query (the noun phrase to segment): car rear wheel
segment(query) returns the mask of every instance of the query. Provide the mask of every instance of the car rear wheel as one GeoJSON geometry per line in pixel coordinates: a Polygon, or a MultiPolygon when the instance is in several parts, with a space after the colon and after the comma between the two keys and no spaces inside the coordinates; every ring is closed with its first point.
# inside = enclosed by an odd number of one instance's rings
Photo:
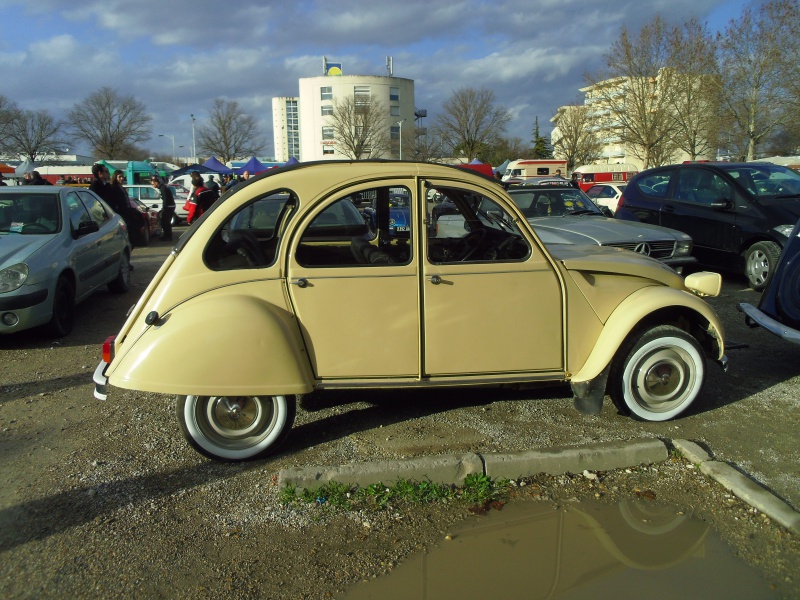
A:
{"type": "Polygon", "coordinates": [[[57,282],[54,295],[52,316],[50,321],[46,327],[49,333],[56,336],[61,337],[68,335],[72,330],[74,325],[75,309],[75,289],[73,283],[66,275],[62,275],[57,282]]]}
{"type": "Polygon", "coordinates": [[[700,394],[704,383],[706,370],[703,351],[695,339],[681,329],[666,325],[652,328],[629,340],[621,347],[614,361],[611,373],[611,397],[619,411],[645,421],[664,421],[674,418],[686,410],[700,394]]]}
{"type": "Polygon", "coordinates": [[[296,401],[294,396],[177,396],[177,417],[183,434],[193,448],[206,456],[223,461],[240,461],[259,457],[273,451],[287,436],[293,424],[296,412],[296,401]]]}
{"type": "Polygon", "coordinates": [[[780,246],[774,242],[762,241],[754,244],[745,252],[745,271],[750,287],[756,291],[761,291],[765,289],[773,275],[781,252],[780,246]]]}

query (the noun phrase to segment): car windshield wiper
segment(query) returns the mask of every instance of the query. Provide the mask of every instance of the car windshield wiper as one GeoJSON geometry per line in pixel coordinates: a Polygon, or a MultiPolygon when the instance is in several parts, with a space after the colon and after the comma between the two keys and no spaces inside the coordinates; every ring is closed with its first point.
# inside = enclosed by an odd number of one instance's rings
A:
{"type": "Polygon", "coordinates": [[[587,214],[598,215],[602,216],[602,213],[589,209],[583,209],[581,210],[577,210],[570,213],[566,213],[562,216],[566,216],[568,215],[572,216],[577,215],[583,215],[587,214]]]}
{"type": "Polygon", "coordinates": [[[795,198],[800,197],[800,193],[795,193],[793,194],[789,194],[783,195],[773,196],[773,199],[782,199],[795,198]]]}

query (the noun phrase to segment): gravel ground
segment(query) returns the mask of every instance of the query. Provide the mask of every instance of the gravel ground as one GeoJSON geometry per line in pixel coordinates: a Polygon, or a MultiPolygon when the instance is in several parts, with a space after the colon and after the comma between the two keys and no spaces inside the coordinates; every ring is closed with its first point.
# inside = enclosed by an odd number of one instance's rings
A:
{"type": "MultiPolygon", "coordinates": [[[[440,543],[452,527],[481,517],[462,504],[399,505],[383,511],[340,512],[323,505],[281,506],[276,477],[282,467],[397,458],[438,453],[510,451],[647,437],[692,439],[754,478],[796,508],[800,507],[800,456],[795,439],[800,427],[800,349],[745,326],[734,304],[758,299],[739,279],[727,280],[722,296],[712,301],[726,324],[728,340],[747,346],[729,350],[731,369],[726,375],[712,365],[703,401],[690,415],[666,424],[641,423],[618,415],[608,400],[601,415],[586,418],[574,412],[566,386],[520,391],[491,389],[384,392],[319,392],[302,398],[295,427],[280,453],[266,460],[237,465],[209,462],[192,451],[180,436],[172,397],[115,389],[106,403],[93,400],[91,378],[103,339],[116,330],[168,249],[162,245],[135,250],[134,292],[123,297],[102,293],[81,304],[76,332],[57,342],[31,334],[0,339],[0,596],[4,598],[320,598],[340,596],[350,585],[391,571],[405,556],[440,543]]],[[[624,498],[668,504],[711,525],[744,561],[758,568],[780,598],[800,598],[800,543],[797,538],[725,491],[680,458],[662,464],[597,474],[597,479],[576,475],[534,478],[515,488],[510,501],[544,502],[557,506],[588,499],[612,503],[624,498]]]]}

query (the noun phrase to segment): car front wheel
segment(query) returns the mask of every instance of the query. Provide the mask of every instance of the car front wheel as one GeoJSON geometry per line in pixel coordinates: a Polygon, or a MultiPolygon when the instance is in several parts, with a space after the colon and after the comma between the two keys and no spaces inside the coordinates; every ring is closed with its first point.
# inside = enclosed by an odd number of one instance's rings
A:
{"type": "Polygon", "coordinates": [[[262,456],[274,450],[287,436],[293,424],[296,411],[296,402],[294,396],[189,396],[177,396],[177,416],[182,432],[192,447],[199,452],[214,459],[226,461],[241,461],[262,456]]]}
{"type": "Polygon", "coordinates": [[[631,339],[621,347],[612,366],[611,379],[611,397],[619,411],[645,421],[665,421],[673,418],[684,412],[699,395],[703,387],[706,371],[703,351],[695,339],[681,329],[666,325],[652,328],[631,339]]]}
{"type": "Polygon", "coordinates": [[[48,332],[55,336],[62,337],[67,335],[73,330],[75,315],[75,289],[73,283],[66,275],[62,275],[57,282],[54,295],[53,306],[53,313],[50,321],[47,325],[48,332]]]}
{"type": "Polygon", "coordinates": [[[781,252],[780,246],[774,242],[762,241],[753,244],[745,253],[745,271],[750,287],[756,291],[761,291],[765,289],[773,275],[781,252]]]}

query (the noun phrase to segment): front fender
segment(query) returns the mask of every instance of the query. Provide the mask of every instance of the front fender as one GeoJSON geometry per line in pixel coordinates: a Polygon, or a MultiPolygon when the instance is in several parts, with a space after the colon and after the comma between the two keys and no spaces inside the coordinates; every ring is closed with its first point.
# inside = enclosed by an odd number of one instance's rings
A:
{"type": "Polygon", "coordinates": [[[309,393],[313,387],[313,377],[294,317],[285,309],[253,296],[218,290],[189,300],[161,317],[157,324],[148,327],[132,343],[126,340],[107,370],[110,384],[118,387],[168,394],[193,395],[272,395],[309,393]]]}
{"type": "Polygon", "coordinates": [[[700,298],[688,292],[668,287],[650,286],[633,293],[620,303],[608,319],[594,347],[585,363],[571,378],[573,384],[591,380],[601,373],[611,361],[624,340],[637,325],[652,314],[663,309],[669,309],[673,315],[676,308],[683,314],[698,318],[704,324],[708,334],[716,338],[718,345],[717,360],[722,360],[724,355],[724,332],[721,322],[712,308],[700,298]]]}

